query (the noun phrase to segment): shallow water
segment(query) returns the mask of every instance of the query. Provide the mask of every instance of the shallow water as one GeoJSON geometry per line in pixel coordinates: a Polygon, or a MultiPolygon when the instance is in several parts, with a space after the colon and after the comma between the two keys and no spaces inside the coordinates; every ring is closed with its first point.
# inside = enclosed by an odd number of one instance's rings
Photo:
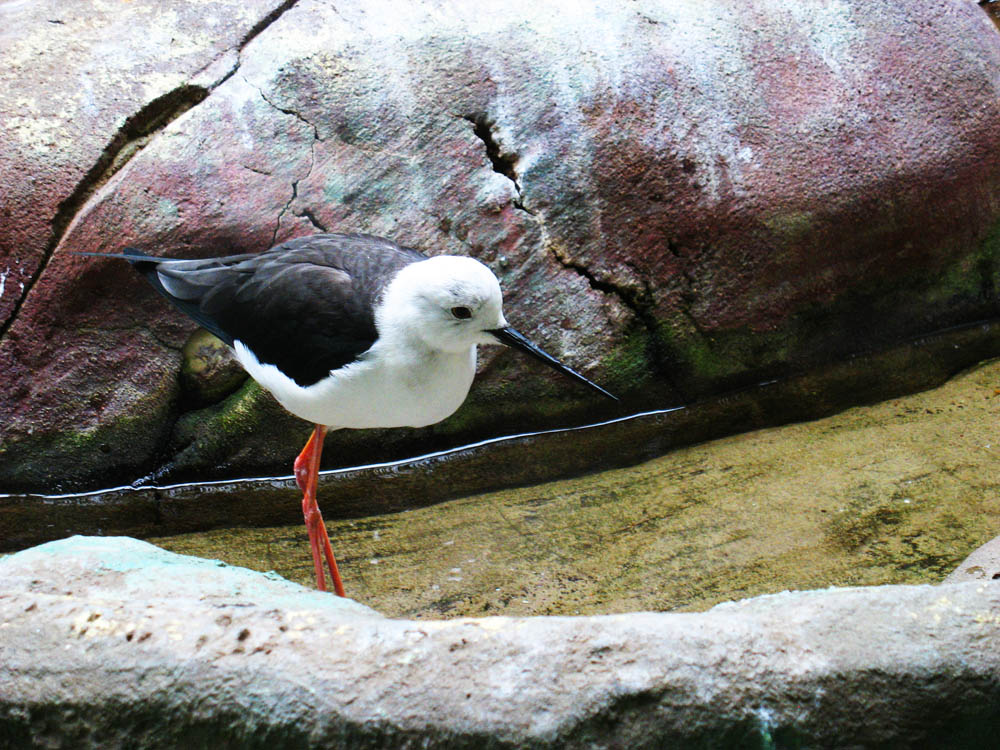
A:
{"type": "MultiPolygon", "coordinates": [[[[541,485],[470,496],[426,508],[327,523],[349,595],[388,615],[415,617],[608,613],[641,610],[697,610],[725,600],[790,589],[940,581],[974,548],[1000,532],[1000,434],[1000,362],[988,362],[962,374],[937,389],[846,411],[817,421],[755,431],[678,450],[639,465],[541,485]]],[[[304,529],[299,525],[223,530],[151,539],[169,550],[218,558],[309,584],[313,576],[304,529]]],[[[319,502],[333,512],[338,501],[328,487],[319,502]]]]}

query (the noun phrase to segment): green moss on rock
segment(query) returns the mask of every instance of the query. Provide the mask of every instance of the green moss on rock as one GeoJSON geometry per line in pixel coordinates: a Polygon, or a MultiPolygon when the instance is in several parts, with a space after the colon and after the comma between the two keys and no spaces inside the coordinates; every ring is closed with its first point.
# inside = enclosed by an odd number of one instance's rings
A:
{"type": "Polygon", "coordinates": [[[172,437],[173,449],[177,452],[170,469],[178,476],[220,476],[227,472],[268,469],[288,464],[307,439],[311,425],[285,411],[273,398],[254,381],[247,379],[243,385],[219,404],[184,414],[177,420],[172,437]]]}
{"type": "Polygon", "coordinates": [[[9,491],[57,492],[73,489],[83,484],[107,485],[133,480],[137,474],[144,473],[151,467],[168,431],[171,421],[170,417],[176,390],[171,389],[140,400],[127,414],[83,429],[68,424],[56,429],[24,435],[0,444],[0,487],[9,491]]]}
{"type": "Polygon", "coordinates": [[[654,376],[653,366],[649,357],[650,339],[645,329],[636,327],[624,337],[624,341],[611,349],[601,360],[601,369],[605,377],[604,386],[613,392],[621,392],[646,386],[654,376]]]}

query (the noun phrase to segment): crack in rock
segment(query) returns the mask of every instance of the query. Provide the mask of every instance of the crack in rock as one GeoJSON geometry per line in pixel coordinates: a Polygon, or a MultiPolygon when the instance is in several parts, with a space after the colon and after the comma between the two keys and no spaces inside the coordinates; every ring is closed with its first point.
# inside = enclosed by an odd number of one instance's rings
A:
{"type": "MultiPolygon", "coordinates": [[[[294,117],[311,129],[313,136],[310,146],[310,163],[305,175],[292,181],[292,194],[278,215],[271,243],[272,247],[276,242],[282,219],[298,195],[298,185],[301,181],[309,178],[315,165],[315,151],[316,143],[323,140],[320,135],[317,126],[296,110],[281,107],[271,100],[260,87],[255,87],[264,101],[275,110],[284,114],[294,117]]],[[[311,213],[308,218],[314,226],[321,226],[311,213]]],[[[253,86],[248,80],[244,78],[247,84],[253,86]]],[[[304,214],[295,214],[301,216],[304,214]]]]}
{"type": "Polygon", "coordinates": [[[277,111],[294,117],[307,126],[313,131],[314,141],[323,141],[323,139],[319,134],[317,126],[297,111],[289,108],[284,108],[278,105],[269,98],[260,87],[256,86],[244,77],[244,81],[249,85],[254,86],[258,91],[265,102],[277,111]]]}
{"type": "MultiPolygon", "coordinates": [[[[646,331],[647,335],[646,344],[647,356],[657,375],[663,377],[684,403],[690,401],[688,395],[671,374],[676,365],[676,359],[667,349],[661,339],[659,322],[654,312],[653,291],[651,284],[645,279],[641,279],[642,289],[638,289],[601,278],[585,265],[571,258],[554,242],[547,242],[553,256],[563,268],[574,272],[586,280],[591,288],[617,299],[629,310],[646,331]]],[[[682,310],[683,314],[690,319],[688,311],[682,310]]],[[[703,336],[700,330],[695,326],[697,332],[703,336]]]]}
{"type": "MultiPolygon", "coordinates": [[[[245,47],[296,4],[299,0],[284,0],[257,22],[236,46],[237,62],[229,71],[209,88],[213,90],[228,80],[240,69],[241,63],[240,58],[245,47]]],[[[224,54],[228,54],[232,50],[227,50],[224,54]]]]}
{"type": "Polygon", "coordinates": [[[292,194],[279,213],[276,222],[274,230],[272,235],[271,246],[275,246],[277,242],[277,236],[280,229],[281,221],[282,219],[297,196],[298,186],[300,180],[297,179],[292,181],[292,194]]]}
{"type": "Polygon", "coordinates": [[[326,233],[329,231],[327,227],[323,225],[310,209],[306,208],[299,213],[295,214],[298,217],[307,219],[312,225],[322,233],[326,233]]]}
{"type": "Polygon", "coordinates": [[[147,145],[154,135],[207,97],[209,92],[207,88],[185,83],[146,104],[126,120],[103,149],[91,168],[86,172],[72,192],[58,206],[51,222],[52,231],[38,266],[24,287],[21,295],[0,331],[0,341],[4,338],[18,316],[21,308],[43,273],[73,220],[97,191],[147,145]]]}
{"type": "MultiPolygon", "coordinates": [[[[462,118],[473,125],[473,133],[484,145],[493,171],[508,178],[514,186],[517,196],[513,201],[514,206],[532,216],[541,228],[543,246],[548,247],[559,264],[564,268],[574,272],[585,279],[591,288],[616,299],[627,309],[647,332],[647,349],[648,357],[656,373],[665,379],[682,400],[688,401],[687,395],[670,374],[676,363],[662,342],[659,333],[659,323],[654,313],[653,292],[650,283],[640,276],[642,286],[641,290],[601,278],[583,264],[570,258],[559,246],[558,242],[549,241],[545,218],[525,206],[517,166],[519,158],[516,153],[505,152],[494,136],[496,122],[483,113],[462,115],[462,118]]],[[[704,337],[688,310],[682,310],[700,336],[704,337]]],[[[676,246],[669,249],[676,255],[676,246]]],[[[686,276],[689,286],[691,280],[686,276]]]]}
{"type": "Polygon", "coordinates": [[[648,282],[643,283],[645,288],[641,291],[599,278],[595,273],[581,263],[570,258],[564,251],[559,248],[557,243],[549,243],[553,255],[563,268],[573,271],[585,279],[590,287],[605,294],[615,297],[641,322],[652,331],[656,321],[655,317],[652,312],[652,293],[648,282]]]}
{"type": "Polygon", "coordinates": [[[516,169],[519,158],[516,153],[504,153],[494,136],[495,121],[491,120],[484,114],[468,114],[461,117],[473,125],[473,133],[484,144],[487,156],[492,166],[493,171],[508,178],[513,185],[517,196],[512,202],[515,207],[535,217],[535,212],[524,205],[521,185],[516,169]]]}

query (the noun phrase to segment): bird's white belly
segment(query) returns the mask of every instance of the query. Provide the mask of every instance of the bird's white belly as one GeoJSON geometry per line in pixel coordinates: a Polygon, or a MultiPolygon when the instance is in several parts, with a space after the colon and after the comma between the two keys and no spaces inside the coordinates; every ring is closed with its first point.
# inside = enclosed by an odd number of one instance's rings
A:
{"type": "Polygon", "coordinates": [[[236,340],[234,347],[237,358],[252,377],[273,394],[282,406],[295,415],[312,422],[338,428],[419,427],[439,422],[454,412],[464,401],[474,377],[476,361],[475,346],[460,354],[438,352],[404,357],[384,356],[375,348],[362,359],[332,372],[330,376],[310,386],[301,387],[272,365],[260,363],[243,343],[236,340]]]}

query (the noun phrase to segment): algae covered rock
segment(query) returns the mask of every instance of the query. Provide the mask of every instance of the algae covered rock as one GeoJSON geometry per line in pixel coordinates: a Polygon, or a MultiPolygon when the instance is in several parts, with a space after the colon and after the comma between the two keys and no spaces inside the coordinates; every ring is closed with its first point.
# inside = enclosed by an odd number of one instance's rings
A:
{"type": "Polygon", "coordinates": [[[204,329],[197,329],[191,335],[182,350],[181,381],[183,393],[195,406],[202,406],[219,402],[226,396],[235,391],[248,377],[228,346],[213,334],[204,329]]]}
{"type": "Polygon", "coordinates": [[[282,475],[290,474],[293,459],[308,438],[312,426],[284,410],[270,394],[253,381],[243,377],[243,385],[217,404],[187,412],[175,422],[167,453],[172,457],[160,472],[176,477],[194,479],[238,474],[241,470],[259,473],[278,466],[282,475]]]}

